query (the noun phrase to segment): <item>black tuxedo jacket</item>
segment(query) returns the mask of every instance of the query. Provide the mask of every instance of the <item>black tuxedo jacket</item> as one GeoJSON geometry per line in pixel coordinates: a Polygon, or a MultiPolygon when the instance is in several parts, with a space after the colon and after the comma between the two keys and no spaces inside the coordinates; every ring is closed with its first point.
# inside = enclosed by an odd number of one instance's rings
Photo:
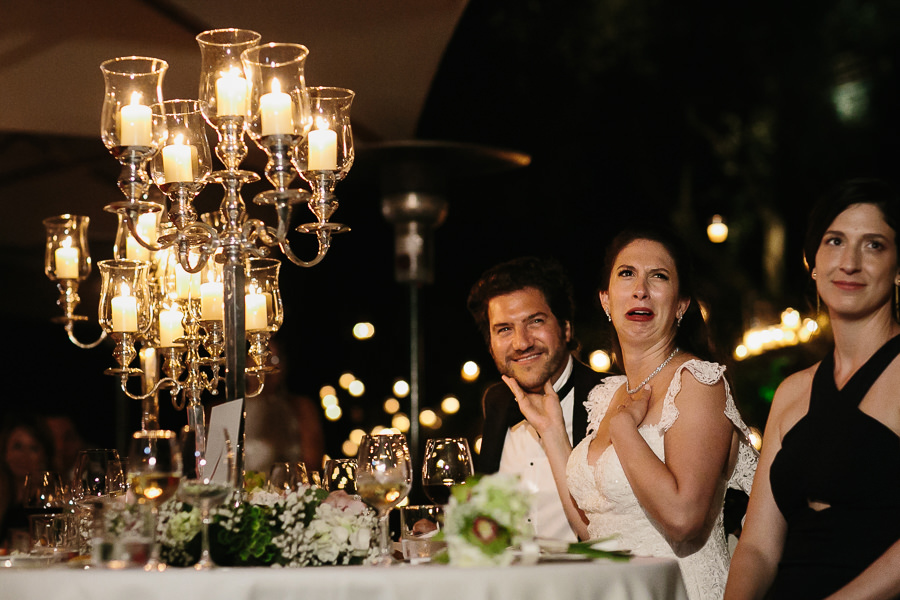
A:
{"type": "MultiPolygon", "coordinates": [[[[524,419],[512,393],[506,384],[501,381],[489,387],[483,397],[484,424],[482,434],[481,450],[475,461],[476,471],[485,474],[495,473],[499,469],[499,465],[507,430],[512,426],[524,419]]],[[[599,373],[575,359],[570,379],[574,384],[573,429],[573,447],[585,437],[587,425],[587,413],[584,404],[591,389],[610,374],[599,373]]]]}

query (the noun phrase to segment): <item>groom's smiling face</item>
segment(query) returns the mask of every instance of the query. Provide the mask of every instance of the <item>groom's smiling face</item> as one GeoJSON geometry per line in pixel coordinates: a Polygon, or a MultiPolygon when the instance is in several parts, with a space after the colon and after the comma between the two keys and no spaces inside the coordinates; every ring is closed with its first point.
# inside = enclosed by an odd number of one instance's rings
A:
{"type": "Polygon", "coordinates": [[[567,322],[561,324],[551,310],[542,292],[534,288],[526,288],[494,297],[488,303],[488,315],[490,331],[490,351],[500,373],[515,378],[521,387],[528,391],[540,391],[548,380],[555,381],[565,368],[569,354],[567,344],[571,338],[571,325],[567,322]]]}

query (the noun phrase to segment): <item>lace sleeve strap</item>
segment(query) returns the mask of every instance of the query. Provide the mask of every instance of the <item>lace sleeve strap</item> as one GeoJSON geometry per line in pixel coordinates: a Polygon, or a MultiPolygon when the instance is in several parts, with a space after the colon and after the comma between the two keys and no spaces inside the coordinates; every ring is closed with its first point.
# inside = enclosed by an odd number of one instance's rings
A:
{"type": "Polygon", "coordinates": [[[587,435],[590,436],[595,433],[609,406],[611,400],[617,389],[626,382],[625,376],[611,376],[606,378],[589,392],[588,398],[585,402],[587,413],[588,424],[587,429],[587,435]]]}

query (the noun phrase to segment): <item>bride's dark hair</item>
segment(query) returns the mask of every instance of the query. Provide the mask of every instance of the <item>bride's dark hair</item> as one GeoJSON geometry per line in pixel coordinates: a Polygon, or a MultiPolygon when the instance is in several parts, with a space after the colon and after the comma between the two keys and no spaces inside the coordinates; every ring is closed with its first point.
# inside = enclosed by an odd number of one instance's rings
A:
{"type": "MultiPolygon", "coordinates": [[[[692,354],[705,361],[716,361],[716,356],[707,324],[698,294],[692,260],[688,249],[681,239],[672,232],[671,228],[653,223],[643,223],[629,226],[616,235],[606,249],[600,283],[599,291],[608,291],[614,263],[620,252],[631,243],[638,240],[648,240],[661,244],[673,259],[679,282],[678,294],[680,298],[690,298],[690,303],[677,329],[675,339],[676,345],[684,351],[692,354]]],[[[614,360],[621,368],[621,347],[616,333],[611,340],[614,360]]]]}

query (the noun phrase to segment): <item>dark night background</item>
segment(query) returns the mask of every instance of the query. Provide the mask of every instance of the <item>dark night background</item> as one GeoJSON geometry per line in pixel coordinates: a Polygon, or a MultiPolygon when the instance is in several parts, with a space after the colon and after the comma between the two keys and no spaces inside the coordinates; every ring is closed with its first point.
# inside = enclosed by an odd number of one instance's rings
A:
{"type": "MultiPolygon", "coordinates": [[[[648,216],[667,220],[689,242],[697,256],[697,271],[708,280],[718,345],[728,356],[747,326],[774,323],[787,305],[812,315],[800,248],[808,209],[825,188],[848,176],[877,176],[894,179],[898,157],[898,64],[900,4],[890,1],[715,2],[488,0],[471,0],[444,57],[419,122],[417,138],[478,144],[530,154],[531,166],[483,176],[453,170],[447,220],[435,230],[435,282],[420,289],[425,367],[421,407],[437,407],[444,395],[455,394],[464,406],[458,414],[445,416],[439,433],[423,428],[422,437],[478,434],[481,392],[497,373],[464,305],[469,287],[488,266],[522,254],[556,257],[568,268],[577,292],[576,333],[587,350],[608,346],[608,332],[593,300],[603,246],[623,223],[648,216]],[[731,229],[726,244],[712,245],[704,231],[713,214],[722,214],[731,229]],[[483,374],[474,384],[461,382],[458,370],[467,359],[479,362],[483,374]]],[[[281,274],[286,323],[277,336],[288,353],[291,391],[318,399],[318,389],[348,370],[367,384],[361,399],[339,394],[345,416],[335,424],[323,420],[329,453],[336,456],[350,429],[389,423],[381,408],[395,378],[409,378],[409,288],[394,281],[393,227],[381,216],[381,184],[373,158],[378,141],[357,132],[357,163],[337,191],[341,206],[334,218],[354,229],[336,240],[324,263],[310,270],[284,264],[281,274]],[[351,337],[352,324],[363,319],[376,325],[375,338],[360,342],[351,337]]],[[[118,417],[120,432],[139,428],[137,403],[116,398],[113,379],[101,372],[113,363],[110,344],[82,351],[69,344],[61,327],[48,321],[58,313],[55,288],[42,274],[42,239],[30,247],[2,246],[7,280],[2,308],[6,331],[6,410],[20,406],[73,412],[91,440],[106,446],[117,443],[112,425],[118,417]]],[[[827,342],[821,341],[729,365],[739,403],[750,424],[763,427],[771,391],[785,375],[818,359],[827,342]]],[[[119,168],[98,140],[39,140],[47,161],[58,166],[76,160],[99,173],[114,187],[119,168]]],[[[67,194],[76,213],[79,189],[35,189],[33,198],[4,197],[4,206],[39,204],[44,194],[67,194]]],[[[99,279],[96,271],[83,287],[81,313],[94,317],[99,279]]],[[[14,165],[21,136],[0,136],[0,157],[14,165]]],[[[209,185],[197,201],[200,212],[216,207],[222,191],[209,185]]],[[[94,262],[111,255],[111,240],[92,239],[94,262]]],[[[163,425],[174,429],[184,424],[184,415],[165,408],[163,425]]],[[[261,168],[258,150],[244,166],[261,168]]],[[[95,326],[85,325],[83,338],[95,335],[95,326]]]]}

